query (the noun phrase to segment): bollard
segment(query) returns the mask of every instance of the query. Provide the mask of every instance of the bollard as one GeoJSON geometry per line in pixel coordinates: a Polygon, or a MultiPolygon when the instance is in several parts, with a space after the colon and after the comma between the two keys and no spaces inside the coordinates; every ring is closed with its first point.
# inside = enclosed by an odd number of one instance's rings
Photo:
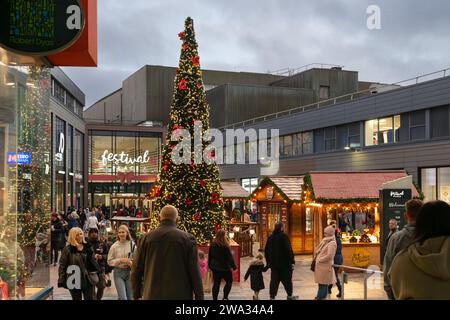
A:
{"type": "Polygon", "coordinates": [[[344,300],[345,292],[345,284],[349,283],[348,282],[348,273],[344,272],[343,271],[342,286],[341,292],[341,296],[340,300],[344,300]]]}

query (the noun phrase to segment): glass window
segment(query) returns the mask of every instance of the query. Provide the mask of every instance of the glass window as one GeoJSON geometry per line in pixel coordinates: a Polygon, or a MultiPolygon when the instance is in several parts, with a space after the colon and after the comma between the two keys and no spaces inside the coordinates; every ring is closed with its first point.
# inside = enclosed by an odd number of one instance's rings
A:
{"type": "Polygon", "coordinates": [[[53,90],[53,96],[60,102],[64,105],[65,105],[66,99],[65,91],[64,89],[57,81],[53,80],[52,83],[54,87],[53,90]]]}
{"type": "Polygon", "coordinates": [[[445,107],[432,108],[430,112],[430,118],[431,138],[444,137],[449,137],[449,106],[443,106],[445,107]]]}
{"type": "Polygon", "coordinates": [[[77,173],[81,174],[83,171],[83,164],[84,144],[84,134],[80,132],[77,130],[75,130],[74,141],[73,154],[74,154],[73,158],[74,164],[74,171],[77,173]]]}
{"type": "Polygon", "coordinates": [[[300,133],[293,135],[293,154],[296,155],[302,155],[302,134],[300,133]]]}
{"type": "Polygon", "coordinates": [[[393,124],[393,120],[392,116],[387,118],[383,118],[379,119],[379,124],[378,122],[379,127],[378,132],[378,143],[381,144],[393,143],[394,141],[393,124]]]}
{"type": "Polygon", "coordinates": [[[73,168],[73,128],[70,124],[68,127],[67,138],[67,157],[68,171],[71,172],[72,172],[73,168]]]}
{"type": "Polygon", "coordinates": [[[425,201],[437,200],[436,189],[437,189],[436,178],[436,168],[428,168],[424,169],[421,169],[421,189],[425,197],[425,201]]]}
{"type": "Polygon", "coordinates": [[[309,154],[313,153],[313,132],[311,131],[307,132],[302,133],[302,148],[303,154],[309,154]]]}
{"type": "Polygon", "coordinates": [[[450,167],[447,167],[443,168],[438,168],[438,190],[439,200],[442,200],[447,202],[450,203],[450,167]]]}
{"type": "Polygon", "coordinates": [[[374,120],[369,120],[365,122],[365,145],[368,146],[378,145],[378,120],[376,119],[374,120]]]}
{"type": "Polygon", "coordinates": [[[325,151],[325,150],[324,129],[317,129],[319,130],[314,130],[314,152],[321,152],[325,151]]]}
{"type": "Polygon", "coordinates": [[[308,234],[312,234],[313,230],[313,217],[310,206],[306,208],[305,225],[305,233],[308,234]]]}
{"type": "Polygon", "coordinates": [[[337,141],[337,145],[336,148],[339,149],[343,149],[348,146],[349,131],[347,125],[341,125],[336,128],[337,141]]]}
{"type": "Polygon", "coordinates": [[[335,150],[336,148],[336,129],[335,127],[325,128],[325,149],[326,151],[335,150]]]}
{"type": "Polygon", "coordinates": [[[360,139],[360,123],[358,122],[356,123],[350,124],[348,125],[349,135],[348,142],[348,146],[352,148],[356,148],[360,147],[361,144],[360,139]]]}
{"type": "Polygon", "coordinates": [[[73,112],[75,112],[75,99],[68,93],[66,93],[66,107],[73,112]]]}
{"type": "Polygon", "coordinates": [[[410,122],[410,140],[416,140],[425,139],[426,135],[425,131],[426,125],[425,126],[426,121],[425,110],[421,110],[419,111],[412,112],[409,114],[410,122]]]}
{"type": "Polygon", "coordinates": [[[281,156],[286,156],[284,157],[292,156],[293,146],[293,142],[292,144],[293,137],[292,135],[288,135],[281,138],[280,140],[283,140],[283,149],[281,153],[281,156]]]}

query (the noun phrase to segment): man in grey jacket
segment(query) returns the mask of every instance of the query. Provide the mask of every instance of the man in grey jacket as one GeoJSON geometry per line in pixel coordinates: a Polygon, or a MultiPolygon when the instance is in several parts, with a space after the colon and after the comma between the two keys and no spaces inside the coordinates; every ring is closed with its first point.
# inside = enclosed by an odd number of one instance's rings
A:
{"type": "Polygon", "coordinates": [[[414,234],[415,228],[416,218],[423,204],[421,200],[413,199],[408,201],[405,205],[406,210],[404,215],[407,223],[402,230],[395,233],[391,236],[387,245],[386,252],[384,258],[383,268],[384,276],[384,289],[387,295],[390,300],[395,300],[392,290],[388,273],[390,269],[392,263],[396,255],[401,251],[409,246],[413,242],[414,238],[414,234]]]}
{"type": "Polygon", "coordinates": [[[161,224],[157,229],[143,236],[140,240],[133,261],[131,273],[131,278],[133,294],[134,299],[153,300],[192,300],[195,295],[195,300],[204,300],[203,289],[198,260],[198,253],[196,241],[194,236],[177,228],[176,223],[178,216],[178,210],[174,207],[168,205],[161,209],[160,216],[161,224]]]}

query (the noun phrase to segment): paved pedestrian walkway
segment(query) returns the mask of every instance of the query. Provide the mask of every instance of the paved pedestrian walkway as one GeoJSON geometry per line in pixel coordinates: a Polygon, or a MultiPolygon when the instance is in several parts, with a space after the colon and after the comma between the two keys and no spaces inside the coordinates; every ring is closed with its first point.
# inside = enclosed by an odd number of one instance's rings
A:
{"type": "MultiPolygon", "coordinates": [[[[296,263],[293,275],[293,279],[294,295],[298,296],[300,300],[313,300],[317,292],[317,284],[314,283],[314,278],[313,273],[310,269],[312,258],[309,254],[305,256],[295,256],[296,263]]],[[[241,283],[234,283],[229,298],[231,300],[252,300],[253,292],[250,287],[250,279],[244,282],[243,279],[252,258],[246,257],[241,259],[241,283]]],[[[361,273],[349,273],[348,284],[345,284],[344,295],[346,301],[348,299],[353,300],[364,299],[364,275],[361,273]]],[[[383,280],[382,276],[373,275],[369,278],[368,285],[367,298],[371,300],[385,300],[387,298],[383,289],[383,280]]],[[[51,282],[54,287],[54,300],[71,300],[68,290],[61,288],[57,288],[58,267],[50,267],[51,282]]],[[[270,269],[264,275],[264,280],[266,288],[260,292],[260,300],[269,300],[270,269]]],[[[116,300],[117,296],[113,281],[112,287],[105,289],[104,300],[116,300]]],[[[282,300],[286,299],[286,294],[281,283],[276,299],[282,300]]],[[[330,299],[336,300],[337,288],[334,287],[330,299]]],[[[212,296],[210,292],[205,294],[205,299],[211,300],[212,296]]],[[[222,299],[223,285],[219,294],[219,299],[222,299]]]]}

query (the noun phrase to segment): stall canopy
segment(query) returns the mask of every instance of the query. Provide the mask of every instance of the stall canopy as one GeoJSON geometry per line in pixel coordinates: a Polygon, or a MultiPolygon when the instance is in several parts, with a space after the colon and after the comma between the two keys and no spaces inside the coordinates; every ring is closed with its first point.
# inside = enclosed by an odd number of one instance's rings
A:
{"type": "MultiPolygon", "coordinates": [[[[310,172],[305,181],[311,193],[310,198],[320,203],[341,202],[349,201],[360,202],[378,202],[379,196],[379,191],[385,183],[406,177],[409,175],[403,170],[397,171],[372,171],[350,172],[310,172]]],[[[416,187],[411,183],[413,197],[420,197],[416,187]]]]}
{"type": "Polygon", "coordinates": [[[252,196],[255,197],[258,190],[259,190],[265,185],[269,185],[273,186],[278,193],[288,202],[301,202],[303,189],[302,188],[304,176],[278,176],[274,177],[265,177],[259,184],[258,188],[254,191],[252,196]]]}
{"type": "Polygon", "coordinates": [[[247,191],[241,186],[238,183],[230,181],[222,181],[220,182],[222,193],[223,198],[230,199],[246,199],[250,195],[248,191],[247,191]]]}

